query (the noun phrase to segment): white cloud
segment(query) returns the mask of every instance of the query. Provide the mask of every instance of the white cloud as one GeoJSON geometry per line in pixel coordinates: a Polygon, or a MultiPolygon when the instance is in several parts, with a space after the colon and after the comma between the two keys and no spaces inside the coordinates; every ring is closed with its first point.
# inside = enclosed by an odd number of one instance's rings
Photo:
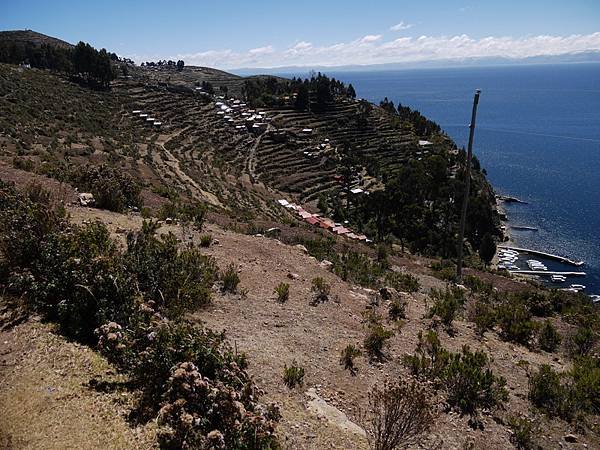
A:
{"type": "Polygon", "coordinates": [[[401,22],[391,27],[390,26],[390,31],[400,31],[409,29],[413,27],[415,25],[406,23],[405,24],[402,20],[401,22]]]}
{"type": "Polygon", "coordinates": [[[592,50],[600,50],[600,32],[584,35],[555,36],[545,35],[520,37],[500,36],[490,36],[476,39],[465,34],[452,36],[437,36],[403,37],[387,41],[383,40],[381,35],[369,35],[350,41],[321,46],[305,41],[299,41],[284,49],[276,49],[271,45],[243,51],[223,50],[211,50],[188,54],[153,56],[127,55],[137,61],[164,59],[184,59],[187,65],[197,65],[215,67],[225,69],[249,67],[314,66],[326,66],[429,61],[443,59],[479,57],[503,57],[520,58],[543,55],[553,55],[592,50]]]}
{"type": "Polygon", "coordinates": [[[360,39],[360,43],[370,43],[378,41],[382,38],[382,35],[367,35],[360,39]]]}
{"type": "Polygon", "coordinates": [[[273,46],[269,45],[267,46],[252,49],[248,51],[249,54],[254,55],[261,55],[274,53],[274,49],[273,46]]]}

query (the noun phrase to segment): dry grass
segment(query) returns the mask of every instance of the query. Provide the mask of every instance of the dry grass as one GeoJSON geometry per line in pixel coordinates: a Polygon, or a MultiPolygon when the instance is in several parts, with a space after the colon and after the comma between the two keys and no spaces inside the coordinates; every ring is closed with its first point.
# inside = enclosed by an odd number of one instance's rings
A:
{"type": "Polygon", "coordinates": [[[91,349],[70,342],[51,332],[50,326],[31,321],[0,334],[3,349],[0,370],[0,448],[27,449],[120,449],[153,448],[154,432],[152,424],[138,428],[132,428],[126,421],[128,406],[132,399],[130,394],[118,392],[100,394],[89,387],[89,380],[95,377],[113,381],[122,381],[107,362],[91,349]]]}

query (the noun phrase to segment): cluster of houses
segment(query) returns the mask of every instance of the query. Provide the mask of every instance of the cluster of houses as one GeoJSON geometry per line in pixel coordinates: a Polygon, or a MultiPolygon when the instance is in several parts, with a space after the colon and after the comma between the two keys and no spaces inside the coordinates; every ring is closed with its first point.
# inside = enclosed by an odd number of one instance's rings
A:
{"type": "Polygon", "coordinates": [[[229,125],[235,127],[236,130],[243,131],[247,130],[257,134],[264,132],[268,128],[268,123],[272,121],[272,118],[267,116],[266,112],[249,108],[247,104],[237,99],[231,98],[227,100],[221,95],[215,103],[216,113],[229,125]]]}
{"type": "Polygon", "coordinates": [[[143,123],[150,126],[155,128],[159,128],[162,126],[162,122],[157,119],[150,114],[145,112],[141,110],[134,110],[133,109],[132,114],[142,120],[143,123]]]}
{"type": "Polygon", "coordinates": [[[331,218],[322,217],[318,214],[310,213],[300,206],[283,199],[276,201],[282,206],[293,212],[308,224],[322,228],[338,235],[343,236],[349,239],[369,243],[373,242],[368,239],[366,235],[362,234],[357,234],[342,224],[334,222],[331,218]]]}

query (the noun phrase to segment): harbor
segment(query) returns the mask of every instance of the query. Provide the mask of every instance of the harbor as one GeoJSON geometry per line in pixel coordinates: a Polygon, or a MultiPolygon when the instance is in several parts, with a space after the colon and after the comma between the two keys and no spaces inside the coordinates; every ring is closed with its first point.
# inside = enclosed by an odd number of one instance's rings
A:
{"type": "Polygon", "coordinates": [[[558,255],[556,255],[540,251],[512,246],[502,245],[497,246],[499,249],[510,250],[542,257],[552,260],[555,260],[565,264],[567,264],[579,267],[584,265],[583,261],[572,260],[568,258],[558,255]]]}

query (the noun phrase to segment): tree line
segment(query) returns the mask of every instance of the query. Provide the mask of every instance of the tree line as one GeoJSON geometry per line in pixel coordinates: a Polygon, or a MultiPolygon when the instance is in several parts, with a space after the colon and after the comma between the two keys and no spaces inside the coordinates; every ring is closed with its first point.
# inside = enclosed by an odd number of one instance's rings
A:
{"type": "Polygon", "coordinates": [[[283,106],[291,102],[295,108],[300,111],[312,110],[317,111],[324,111],[333,103],[335,98],[356,98],[355,88],[350,84],[346,86],[343,82],[319,73],[305,79],[295,77],[290,80],[270,76],[247,79],[244,84],[243,93],[247,102],[254,106],[283,106]]]}
{"type": "Polygon", "coordinates": [[[386,96],[380,103],[380,107],[396,118],[397,122],[401,125],[409,124],[414,130],[417,135],[422,136],[430,136],[433,134],[439,133],[442,131],[440,126],[435,122],[428,119],[417,110],[414,110],[407,106],[403,106],[399,101],[397,107],[395,107],[393,101],[389,101],[386,96]]]}
{"type": "Polygon", "coordinates": [[[105,49],[97,50],[89,44],[82,42],[71,48],[62,48],[47,44],[37,45],[31,43],[0,42],[0,62],[12,64],[28,64],[32,67],[67,73],[88,83],[106,88],[116,76],[114,62],[121,61],[127,64],[133,61],[126,59],[121,60],[115,53],[109,52],[105,49]]]}

